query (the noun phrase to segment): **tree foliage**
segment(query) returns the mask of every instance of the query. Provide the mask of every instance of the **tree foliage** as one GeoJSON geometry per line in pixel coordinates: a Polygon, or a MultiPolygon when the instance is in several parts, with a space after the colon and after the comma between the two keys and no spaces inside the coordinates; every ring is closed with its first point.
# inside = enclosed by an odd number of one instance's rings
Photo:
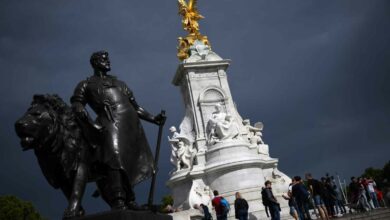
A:
{"type": "Polygon", "coordinates": [[[166,207],[168,205],[173,205],[174,201],[172,196],[171,195],[167,195],[163,197],[161,201],[163,206],[166,207]]]}
{"type": "Polygon", "coordinates": [[[31,202],[23,201],[20,199],[14,196],[4,195],[6,196],[0,196],[0,219],[3,220],[44,220],[44,219],[35,209],[32,203],[31,202]]]}
{"type": "Polygon", "coordinates": [[[167,196],[163,196],[161,200],[160,210],[158,210],[162,213],[168,213],[171,211],[167,208],[170,206],[173,206],[174,201],[172,196],[170,195],[165,195],[167,196]]]}
{"type": "Polygon", "coordinates": [[[383,169],[383,173],[384,181],[387,182],[388,185],[390,182],[390,161],[386,163],[383,169]]]}
{"type": "Polygon", "coordinates": [[[366,169],[365,170],[362,176],[368,178],[370,177],[377,181],[382,181],[383,177],[383,171],[382,169],[378,169],[370,167],[366,169]]]}
{"type": "Polygon", "coordinates": [[[370,177],[374,179],[378,187],[381,188],[387,186],[389,186],[390,182],[390,161],[389,161],[384,165],[383,169],[378,169],[370,167],[366,169],[362,175],[362,177],[370,177]]]}

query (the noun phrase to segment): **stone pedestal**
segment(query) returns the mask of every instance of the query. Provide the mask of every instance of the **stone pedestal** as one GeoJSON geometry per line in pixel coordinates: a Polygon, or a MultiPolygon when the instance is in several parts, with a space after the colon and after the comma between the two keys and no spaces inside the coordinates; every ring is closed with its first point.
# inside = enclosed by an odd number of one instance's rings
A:
{"type": "Polygon", "coordinates": [[[120,210],[116,211],[109,211],[86,216],[78,218],[73,219],[76,220],[173,220],[172,216],[168,215],[161,214],[155,213],[148,211],[139,211],[123,210],[120,210]]]}
{"type": "MultiPolygon", "coordinates": [[[[194,46],[191,50],[192,55],[179,66],[172,83],[179,87],[182,95],[185,107],[185,115],[178,132],[175,127],[171,127],[172,137],[168,138],[172,148],[172,155],[171,160],[175,167],[167,184],[172,191],[176,208],[187,211],[202,203],[209,206],[211,211],[212,190],[218,190],[220,194],[228,200],[231,205],[230,219],[234,219],[234,194],[239,191],[248,202],[251,219],[267,218],[261,200],[261,189],[267,179],[273,182],[273,192],[281,204],[282,216],[288,216],[288,203],[280,196],[287,191],[291,179],[277,169],[278,160],[269,156],[268,145],[263,143],[262,136],[263,124],[259,122],[252,126],[248,119],[243,120],[237,110],[230,91],[226,71],[231,61],[222,59],[208,48],[206,51],[199,51],[199,47],[194,46]]],[[[174,214],[181,217],[185,215],[174,214]]]]}

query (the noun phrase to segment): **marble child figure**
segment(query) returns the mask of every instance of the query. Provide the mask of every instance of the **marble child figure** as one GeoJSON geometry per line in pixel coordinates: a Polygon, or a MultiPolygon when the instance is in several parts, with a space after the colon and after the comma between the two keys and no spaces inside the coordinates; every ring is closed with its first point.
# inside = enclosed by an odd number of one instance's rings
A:
{"type": "Polygon", "coordinates": [[[171,134],[172,132],[172,137],[168,137],[168,139],[171,145],[171,160],[170,158],[171,163],[175,166],[175,170],[178,171],[185,169],[187,169],[191,170],[193,165],[194,159],[197,152],[197,150],[194,146],[190,138],[177,132],[176,127],[172,126],[170,129],[171,134]]]}

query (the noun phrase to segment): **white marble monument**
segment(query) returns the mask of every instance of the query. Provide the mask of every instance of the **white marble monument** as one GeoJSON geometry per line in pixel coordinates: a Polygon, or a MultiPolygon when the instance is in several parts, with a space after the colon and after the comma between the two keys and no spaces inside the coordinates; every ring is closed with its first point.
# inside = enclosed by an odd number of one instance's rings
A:
{"type": "Polygon", "coordinates": [[[287,201],[280,196],[287,191],[291,179],[277,169],[278,159],[270,158],[268,145],[262,140],[263,124],[259,121],[252,126],[249,119],[243,120],[236,108],[230,91],[226,71],[231,61],[223,59],[211,50],[209,46],[200,41],[195,41],[190,48],[190,56],[180,64],[172,83],[179,87],[182,95],[185,107],[184,117],[177,132],[175,127],[169,128],[172,134],[168,139],[172,149],[171,161],[174,166],[170,179],[167,184],[172,191],[174,200],[174,207],[184,211],[173,214],[174,219],[199,219],[199,214],[193,207],[202,203],[209,206],[211,211],[212,190],[216,190],[231,203],[231,210],[228,219],[234,219],[234,195],[238,190],[249,203],[250,219],[267,219],[261,199],[261,189],[267,179],[273,182],[273,192],[281,204],[282,210],[281,216],[288,217],[288,208],[287,201]]]}

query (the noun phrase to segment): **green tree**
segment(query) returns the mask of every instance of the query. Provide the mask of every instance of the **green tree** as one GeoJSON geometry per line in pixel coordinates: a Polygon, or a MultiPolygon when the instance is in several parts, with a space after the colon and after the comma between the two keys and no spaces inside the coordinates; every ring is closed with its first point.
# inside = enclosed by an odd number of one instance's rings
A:
{"type": "Polygon", "coordinates": [[[169,211],[167,209],[168,205],[172,206],[174,202],[173,197],[170,195],[165,195],[167,196],[163,196],[161,200],[160,210],[158,210],[162,213],[168,213],[169,211]]]}
{"type": "Polygon", "coordinates": [[[164,208],[165,207],[168,205],[173,205],[174,201],[172,196],[171,195],[167,195],[163,197],[162,198],[161,202],[164,208]]]}
{"type": "Polygon", "coordinates": [[[383,169],[378,169],[370,167],[366,169],[362,175],[362,177],[370,177],[374,179],[378,187],[378,188],[382,189],[382,188],[390,185],[390,161],[389,161],[384,165],[383,169]]]}
{"type": "Polygon", "coordinates": [[[390,161],[389,161],[384,165],[383,172],[383,177],[385,182],[389,185],[390,183],[390,161]]]}
{"type": "Polygon", "coordinates": [[[23,201],[20,199],[14,196],[4,195],[6,196],[0,196],[0,219],[3,220],[44,220],[44,219],[35,209],[31,202],[23,201]]]}
{"type": "Polygon", "coordinates": [[[370,167],[366,169],[365,170],[362,176],[365,177],[369,178],[370,177],[377,181],[381,181],[383,178],[383,170],[381,169],[377,169],[370,167]]]}

